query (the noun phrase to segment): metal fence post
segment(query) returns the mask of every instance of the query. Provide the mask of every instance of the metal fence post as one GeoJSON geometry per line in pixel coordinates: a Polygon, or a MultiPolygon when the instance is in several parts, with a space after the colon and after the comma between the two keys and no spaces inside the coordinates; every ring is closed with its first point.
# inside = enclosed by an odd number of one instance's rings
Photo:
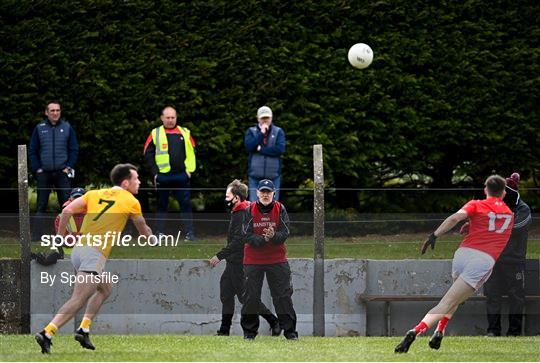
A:
{"type": "Polygon", "coordinates": [[[21,244],[21,279],[20,284],[21,318],[21,329],[22,333],[30,333],[30,290],[31,286],[30,271],[30,255],[31,249],[30,245],[31,241],[29,213],[28,186],[27,145],[18,145],[18,186],[19,208],[19,236],[21,244]]]}
{"type": "Polygon", "coordinates": [[[313,297],[313,336],[325,336],[325,313],[324,290],[324,221],[325,217],[324,212],[324,181],[323,160],[322,145],[313,145],[314,169],[314,274],[313,297]]]}

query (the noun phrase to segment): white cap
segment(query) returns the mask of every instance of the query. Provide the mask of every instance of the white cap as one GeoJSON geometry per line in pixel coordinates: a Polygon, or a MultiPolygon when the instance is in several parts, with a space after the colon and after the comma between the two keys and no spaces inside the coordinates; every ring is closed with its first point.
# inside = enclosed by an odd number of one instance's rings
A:
{"type": "Polygon", "coordinates": [[[257,118],[267,117],[271,117],[273,116],[272,111],[268,106],[263,106],[259,108],[257,112],[257,118]]]}

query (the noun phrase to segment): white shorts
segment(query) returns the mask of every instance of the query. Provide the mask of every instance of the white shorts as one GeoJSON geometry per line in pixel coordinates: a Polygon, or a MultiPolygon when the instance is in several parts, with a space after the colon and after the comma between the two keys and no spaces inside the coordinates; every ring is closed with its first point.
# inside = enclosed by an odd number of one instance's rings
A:
{"type": "Polygon", "coordinates": [[[487,280],[491,274],[495,261],[489,254],[475,249],[465,247],[461,247],[456,250],[452,263],[452,275],[453,279],[457,279],[459,277],[476,290],[478,290],[487,280]]]}
{"type": "Polygon", "coordinates": [[[106,260],[105,256],[100,252],[96,248],[88,246],[75,246],[72,251],[71,256],[71,260],[72,264],[77,272],[85,272],[94,273],[98,275],[102,273],[105,266],[106,260]]]}

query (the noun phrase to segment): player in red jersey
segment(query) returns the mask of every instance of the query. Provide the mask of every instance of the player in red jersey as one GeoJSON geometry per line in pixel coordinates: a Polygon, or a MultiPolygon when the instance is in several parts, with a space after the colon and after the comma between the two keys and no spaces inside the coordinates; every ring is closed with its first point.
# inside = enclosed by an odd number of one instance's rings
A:
{"type": "Polygon", "coordinates": [[[449,231],[459,222],[468,219],[470,227],[469,233],[464,239],[455,253],[452,265],[452,275],[454,282],[438,304],[427,313],[417,326],[407,332],[404,338],[395,348],[396,353],[406,353],[418,334],[421,334],[438,322],[436,330],[429,342],[429,346],[433,349],[439,349],[444,333],[445,328],[460,304],[466,300],[478,290],[489,277],[496,261],[508,242],[513,226],[513,214],[503,201],[506,183],[504,179],[496,174],[486,178],[484,191],[487,199],[481,200],[471,200],[458,211],[449,217],[427,238],[422,247],[422,254],[424,254],[428,247],[434,248],[437,237],[449,231]]]}

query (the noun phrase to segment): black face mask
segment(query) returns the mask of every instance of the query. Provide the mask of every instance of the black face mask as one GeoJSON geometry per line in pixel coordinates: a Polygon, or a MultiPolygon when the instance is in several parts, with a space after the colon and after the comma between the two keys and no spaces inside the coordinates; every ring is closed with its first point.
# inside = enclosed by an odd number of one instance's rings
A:
{"type": "Polygon", "coordinates": [[[237,203],[233,202],[234,198],[233,196],[233,199],[229,200],[225,199],[224,201],[225,207],[227,211],[231,211],[234,206],[237,203]]]}

